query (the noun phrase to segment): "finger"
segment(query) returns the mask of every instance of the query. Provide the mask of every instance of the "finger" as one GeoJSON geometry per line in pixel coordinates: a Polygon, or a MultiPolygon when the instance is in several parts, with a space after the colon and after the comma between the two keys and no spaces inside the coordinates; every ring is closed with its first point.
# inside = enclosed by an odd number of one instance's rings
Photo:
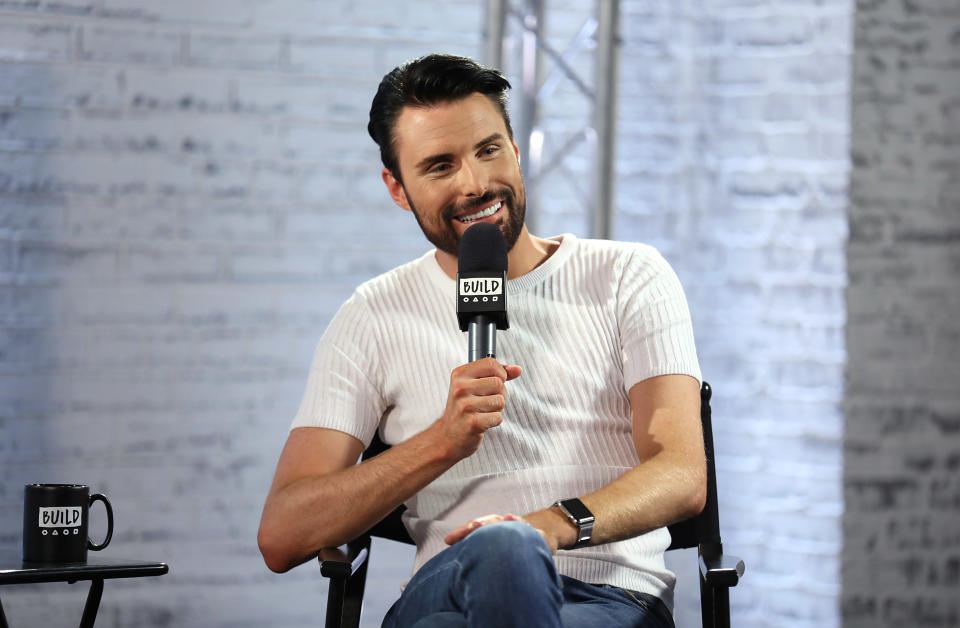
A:
{"type": "Polygon", "coordinates": [[[482,526],[493,521],[497,515],[488,515],[474,520],[473,520],[464,525],[460,526],[449,533],[445,538],[445,542],[450,545],[460,541],[472,532],[482,526]]]}
{"type": "Polygon", "coordinates": [[[459,406],[464,412],[483,413],[497,413],[503,410],[505,406],[505,398],[501,395],[489,395],[485,396],[474,396],[469,398],[463,399],[459,406]]]}
{"type": "Polygon", "coordinates": [[[468,535],[473,530],[467,526],[460,526],[447,535],[444,540],[447,545],[452,545],[460,541],[468,535]]]}
{"type": "Polygon", "coordinates": [[[505,370],[507,374],[506,382],[519,377],[522,373],[522,368],[517,365],[504,365],[505,370]]]}
{"type": "Polygon", "coordinates": [[[507,370],[494,358],[487,357],[457,368],[461,368],[471,376],[476,378],[487,377],[495,377],[504,382],[507,378],[507,370]]]}
{"type": "Polygon", "coordinates": [[[473,415],[475,423],[473,424],[481,431],[485,431],[502,424],[503,420],[503,415],[499,412],[489,412],[487,413],[477,413],[473,415]]]}
{"type": "Polygon", "coordinates": [[[472,380],[464,389],[470,393],[479,396],[486,395],[490,395],[505,394],[506,391],[503,380],[495,377],[489,377],[472,380]]]}

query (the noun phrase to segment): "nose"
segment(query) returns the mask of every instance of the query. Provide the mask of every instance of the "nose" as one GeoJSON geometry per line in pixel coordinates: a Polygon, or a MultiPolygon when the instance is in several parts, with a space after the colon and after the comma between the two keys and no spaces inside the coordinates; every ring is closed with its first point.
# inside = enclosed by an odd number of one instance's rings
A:
{"type": "Polygon", "coordinates": [[[467,160],[463,164],[458,175],[458,181],[461,193],[465,196],[470,197],[475,197],[482,196],[487,191],[488,183],[488,178],[484,169],[480,164],[467,160]]]}

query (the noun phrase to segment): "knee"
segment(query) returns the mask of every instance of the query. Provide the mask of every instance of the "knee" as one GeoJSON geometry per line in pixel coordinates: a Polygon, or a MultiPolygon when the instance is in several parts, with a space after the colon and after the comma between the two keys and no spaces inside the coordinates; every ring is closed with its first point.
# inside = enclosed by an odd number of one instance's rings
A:
{"type": "Polygon", "coordinates": [[[504,521],[480,527],[470,534],[466,540],[472,540],[486,554],[504,559],[519,559],[523,560],[532,553],[545,553],[550,557],[550,551],[543,538],[537,530],[527,523],[515,521],[504,521]]]}
{"type": "Polygon", "coordinates": [[[464,581],[483,583],[484,588],[495,592],[504,599],[531,597],[547,595],[552,596],[558,605],[561,598],[561,588],[552,553],[540,533],[526,522],[501,522],[479,527],[462,541],[472,543],[461,556],[465,559],[461,564],[464,581]],[[491,583],[499,583],[495,588],[491,583]]]}

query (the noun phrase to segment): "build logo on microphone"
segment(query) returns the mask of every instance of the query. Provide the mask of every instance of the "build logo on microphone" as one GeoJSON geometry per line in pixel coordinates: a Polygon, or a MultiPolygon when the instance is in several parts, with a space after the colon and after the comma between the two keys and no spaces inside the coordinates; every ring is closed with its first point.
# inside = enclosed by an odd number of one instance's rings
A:
{"type": "Polygon", "coordinates": [[[467,303],[496,303],[501,300],[503,293],[503,280],[496,278],[486,278],[479,277],[475,278],[459,278],[459,296],[462,302],[467,303]]]}
{"type": "Polygon", "coordinates": [[[39,507],[39,525],[42,535],[63,536],[79,534],[82,521],[82,507],[39,507]]]}

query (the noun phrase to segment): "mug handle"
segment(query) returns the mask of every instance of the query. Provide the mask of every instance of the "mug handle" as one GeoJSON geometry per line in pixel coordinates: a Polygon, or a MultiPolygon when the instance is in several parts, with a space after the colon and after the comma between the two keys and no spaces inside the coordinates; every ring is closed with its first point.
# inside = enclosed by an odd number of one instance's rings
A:
{"type": "Polygon", "coordinates": [[[104,549],[109,543],[112,537],[113,529],[113,514],[112,507],[105,495],[97,493],[91,495],[88,504],[90,508],[95,501],[102,501],[106,509],[108,521],[108,528],[106,537],[101,544],[95,544],[88,538],[87,543],[90,550],[98,551],[104,549]]]}

